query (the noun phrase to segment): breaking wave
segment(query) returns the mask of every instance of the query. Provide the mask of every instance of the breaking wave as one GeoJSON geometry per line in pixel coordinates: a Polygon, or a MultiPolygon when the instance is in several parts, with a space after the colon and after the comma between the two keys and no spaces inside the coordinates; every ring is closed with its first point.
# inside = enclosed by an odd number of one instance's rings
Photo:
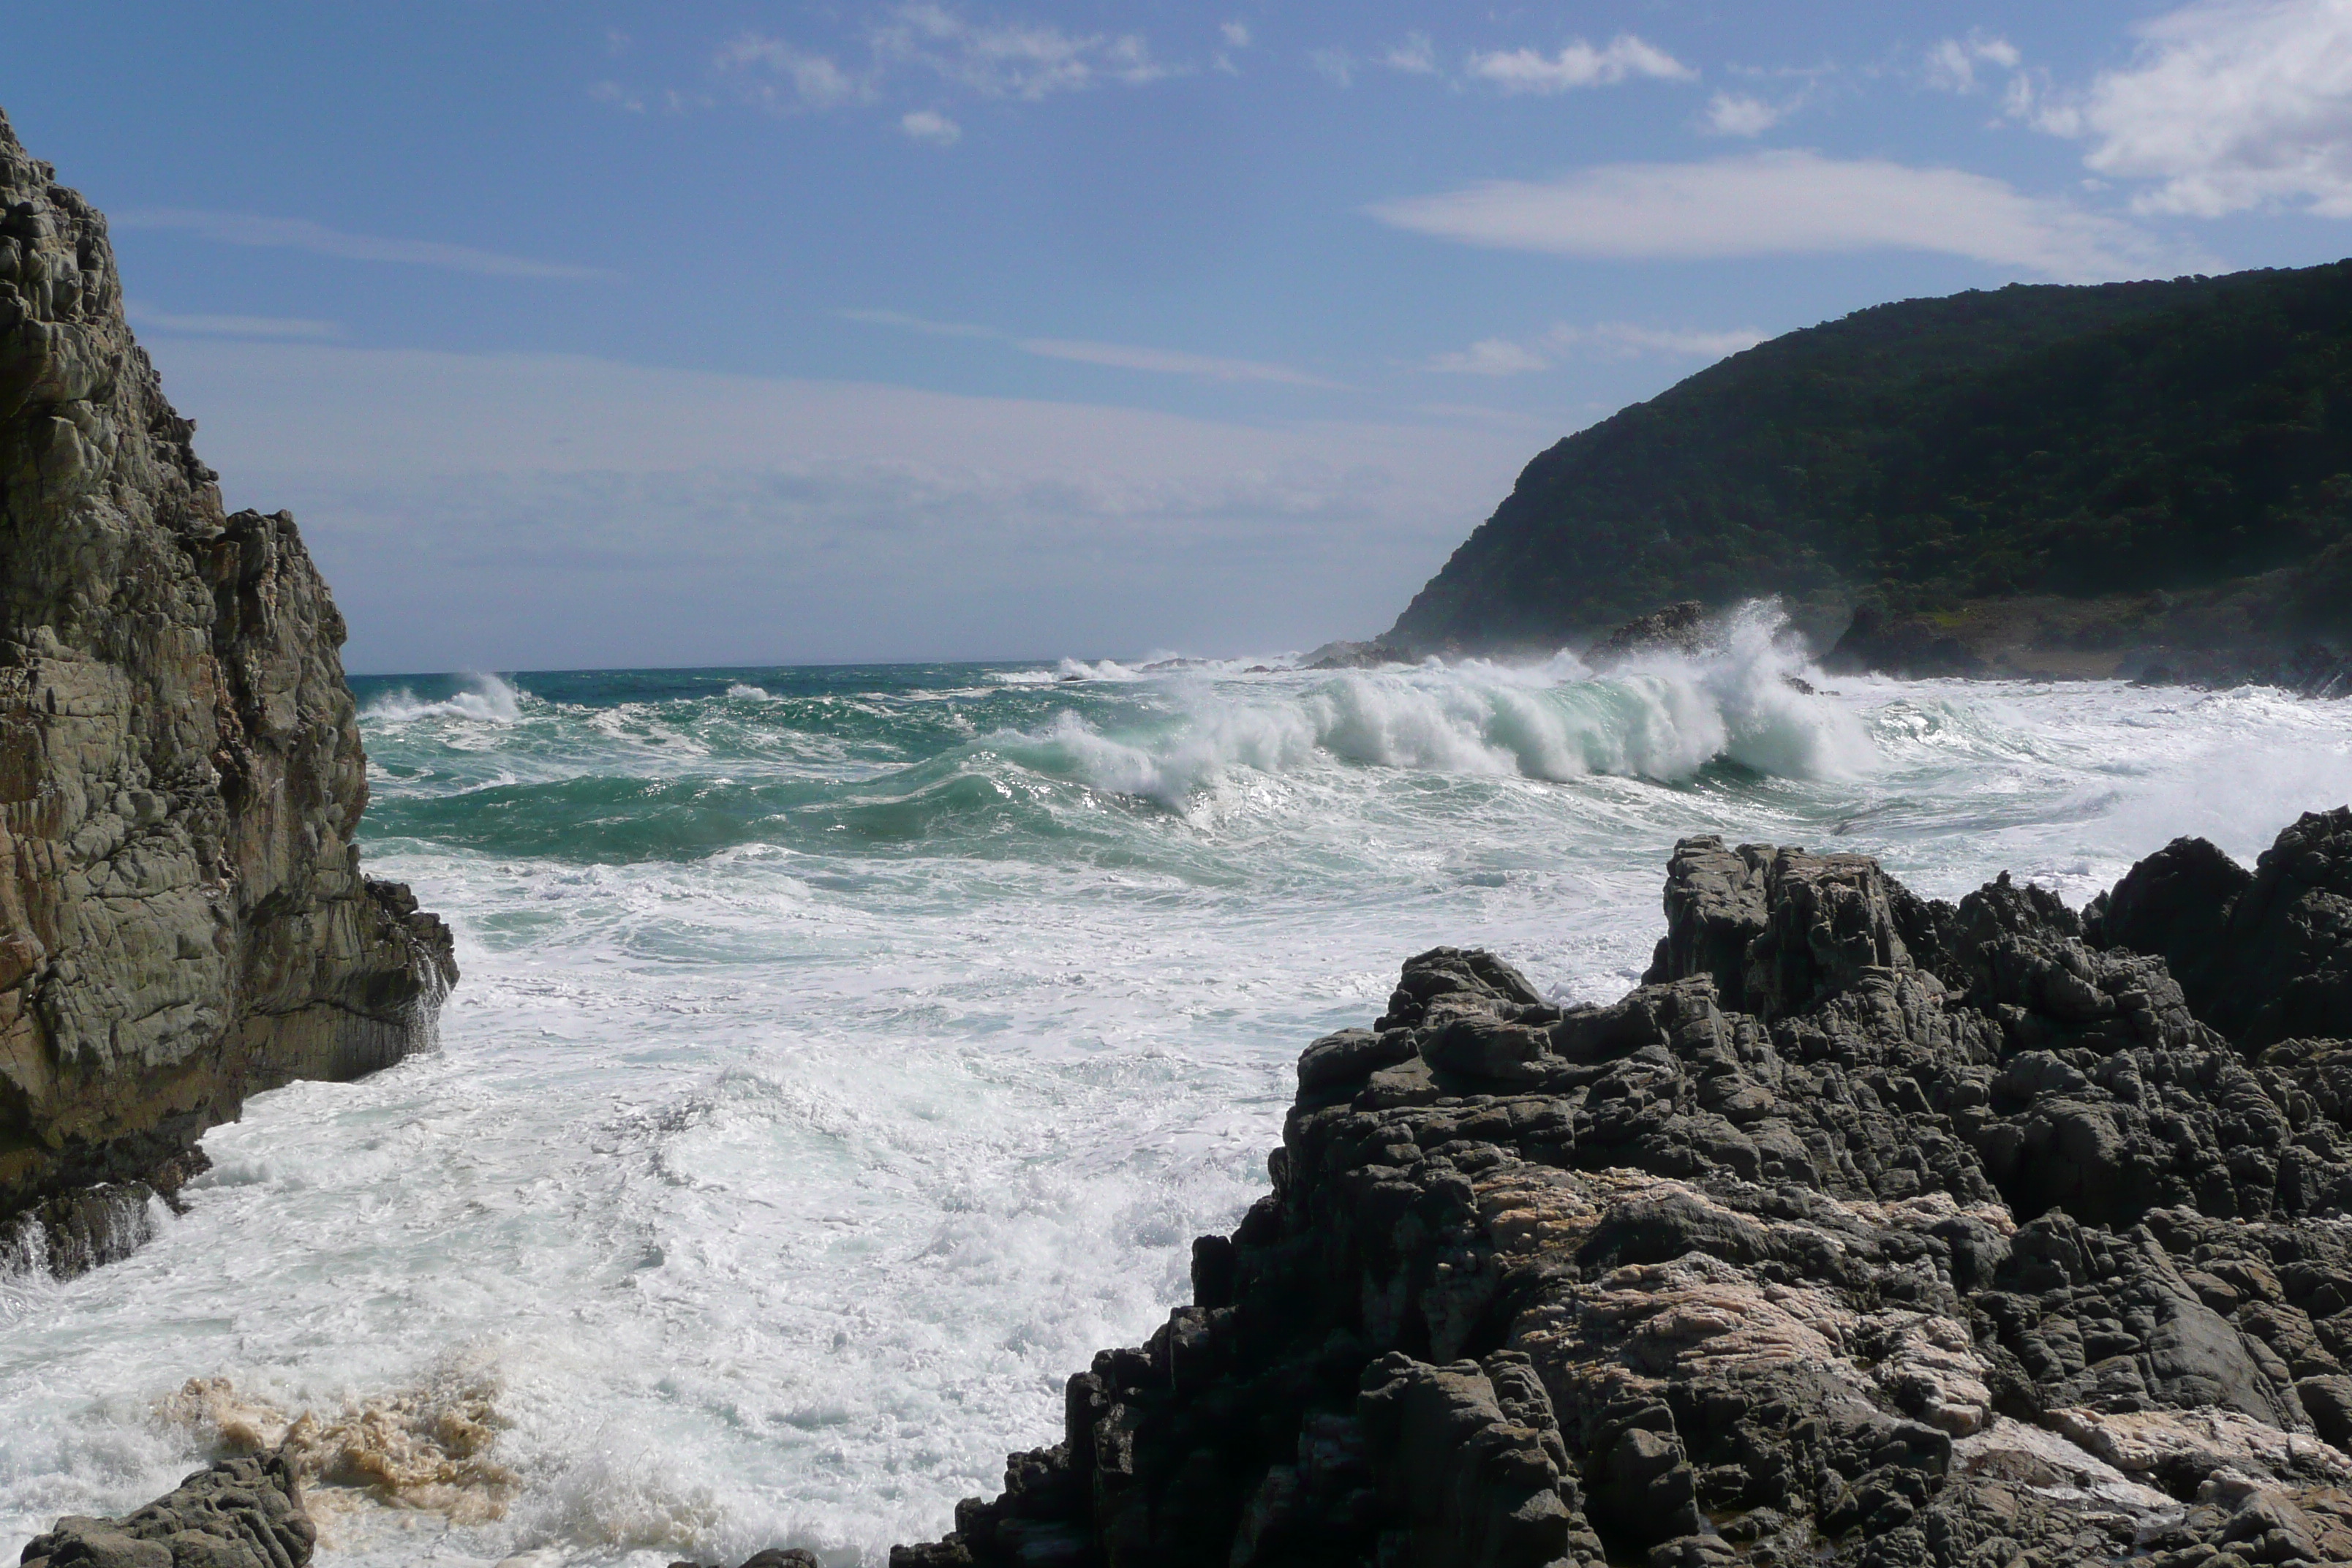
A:
{"type": "Polygon", "coordinates": [[[509,682],[493,674],[474,673],[458,677],[458,689],[440,699],[420,699],[410,686],[382,694],[368,704],[362,717],[381,724],[402,724],[434,719],[452,719],[508,725],[519,721],[525,693],[509,682]]]}
{"type": "Polygon", "coordinates": [[[1201,686],[1172,722],[1119,729],[1064,710],[1040,729],[1000,731],[989,742],[1045,773],[1080,779],[1105,791],[1178,805],[1241,767],[1269,773],[1297,772],[1321,760],[1459,774],[1507,775],[1561,782],[1600,773],[1678,783],[1721,761],[1775,777],[1853,778],[1870,773],[1878,753],[1865,725],[1847,707],[1818,692],[1819,675],[1794,647],[1779,616],[1760,605],[1730,620],[1714,648],[1696,654],[1658,651],[1598,673],[1568,653],[1531,667],[1477,660],[1308,677],[1285,689],[1201,686]]]}

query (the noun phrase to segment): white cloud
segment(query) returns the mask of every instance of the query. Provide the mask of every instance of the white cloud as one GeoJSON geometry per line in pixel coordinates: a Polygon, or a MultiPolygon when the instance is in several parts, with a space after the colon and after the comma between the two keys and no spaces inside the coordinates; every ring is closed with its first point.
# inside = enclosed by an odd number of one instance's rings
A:
{"type": "Polygon", "coordinates": [[[1555,326],[1546,336],[1546,344],[1559,350],[1580,349],[1619,358],[1646,355],[1717,359],[1743,351],[1765,341],[1766,335],[1751,328],[1714,331],[1652,328],[1627,322],[1603,322],[1591,327],[1555,326]]]}
{"type": "Polygon", "coordinates": [[[873,309],[845,309],[834,312],[841,319],[865,323],[901,328],[935,335],[1002,340],[1006,334],[994,328],[978,324],[933,321],[898,310],[873,309]]]}
{"type": "Polygon", "coordinates": [[[1433,41],[1426,33],[1409,32],[1403,42],[1388,49],[1383,57],[1382,63],[1393,69],[1412,74],[1434,74],[1437,68],[1433,41]]]}
{"type": "Polygon", "coordinates": [[[1883,160],[1830,160],[1810,152],[1773,152],[1695,163],[1613,165],[1591,168],[1552,182],[1492,181],[1438,195],[1389,200],[1368,208],[1371,216],[1396,226],[1473,245],[1596,258],[1703,258],[1896,248],[1957,255],[1999,268],[2074,280],[2178,273],[2192,261],[2124,222],[2018,193],[2001,181],[1957,170],[1911,167],[1883,160]]]}
{"type": "Polygon", "coordinates": [[[547,262],[450,244],[351,234],[306,220],[187,209],[133,209],[116,215],[110,222],[116,229],[180,231],[215,241],[249,247],[288,248],[340,258],[427,266],[488,276],[552,279],[598,279],[614,276],[603,269],[565,263],[547,262]]]}
{"type": "Polygon", "coordinates": [[[934,321],[897,310],[859,309],[836,311],[841,319],[940,335],[1002,342],[1027,354],[1063,361],[1229,382],[1253,382],[1330,389],[1339,384],[1286,365],[1203,355],[1179,351],[1078,340],[1035,337],[1021,338],[989,326],[934,321]]]}
{"type": "Polygon", "coordinates": [[[1754,138],[1776,124],[1793,108],[1792,104],[1775,104],[1755,96],[1720,91],[1712,96],[1706,112],[1709,128],[1718,134],[1754,138]]]}
{"type": "Polygon", "coordinates": [[[1751,329],[1716,331],[1653,328],[1627,322],[1606,322],[1589,327],[1556,323],[1533,345],[1502,338],[1481,339],[1465,351],[1437,354],[1424,368],[1443,373],[1500,376],[1538,372],[1551,368],[1559,355],[1575,354],[1617,359],[1648,356],[1715,360],[1763,342],[1765,335],[1751,329]]]}
{"type": "Polygon", "coordinates": [[[961,138],[961,126],[953,120],[935,110],[925,110],[908,112],[901,117],[901,130],[911,139],[942,147],[951,146],[961,138]]]}
{"type": "Polygon", "coordinates": [[[1927,50],[1923,66],[1928,86],[1957,94],[1973,93],[1979,87],[1977,67],[1982,63],[2014,72],[2022,59],[2020,51],[2004,38],[1973,28],[1965,38],[1946,37],[1927,50]]]}
{"type": "Polygon", "coordinates": [[[1218,381],[1268,383],[1314,388],[1336,388],[1339,384],[1285,365],[1259,362],[1206,356],[1181,352],[1082,341],[1033,338],[1013,340],[1013,346],[1033,355],[1110,367],[1186,375],[1218,381]]]}
{"type": "Polygon", "coordinates": [[[1351,85],[1355,60],[1346,50],[1336,47],[1323,47],[1310,51],[1307,56],[1308,62],[1315,70],[1337,86],[1345,89],[1351,85]]]}
{"type": "Polygon", "coordinates": [[[154,331],[276,339],[320,340],[340,336],[342,330],[334,321],[228,314],[186,314],[162,312],[133,302],[126,305],[126,314],[133,324],[154,331]]]}
{"type": "Polygon", "coordinates": [[[1220,33],[1228,47],[1242,48],[1249,47],[1252,40],[1251,31],[1245,24],[1239,21],[1228,21],[1220,25],[1220,33]]]}
{"type": "Polygon", "coordinates": [[[1429,363],[1428,369],[1441,373],[1501,376],[1549,370],[1551,361],[1528,347],[1503,338],[1489,338],[1474,342],[1465,350],[1437,354],[1429,363]]]}
{"type": "Polygon", "coordinates": [[[1169,75],[1168,68],[1156,62],[1140,35],[1070,34],[1051,24],[1016,21],[977,23],[941,5],[914,4],[898,6],[870,36],[877,58],[919,64],[981,96],[1036,100],[1056,92],[1086,89],[1108,79],[1139,86],[1169,75]]]}
{"type": "Polygon", "coordinates": [[[1617,84],[1633,77],[1659,79],[1694,80],[1697,73],[1664,51],[1633,35],[1623,33],[1598,50],[1581,39],[1574,40],[1549,59],[1531,48],[1472,54],[1466,65],[1471,75],[1492,83],[1507,93],[1530,92],[1550,94],[1580,88],[1617,84]]]}
{"type": "Polygon", "coordinates": [[[873,96],[872,87],[855,79],[828,56],[809,52],[787,41],[749,30],[731,40],[719,51],[716,63],[720,71],[740,73],[764,67],[767,79],[742,77],[745,94],[771,111],[824,110],[873,96]]]}
{"type": "Polygon", "coordinates": [[[593,84],[589,89],[589,96],[595,100],[612,105],[627,112],[643,114],[646,110],[646,103],[641,96],[611,80],[604,80],[593,84]]]}
{"type": "Polygon", "coordinates": [[[2129,68],[2103,74],[2076,100],[2044,105],[2034,117],[2041,129],[2093,139],[2084,163],[2102,176],[2156,183],[2133,201],[2136,210],[2210,217],[2251,209],[2293,205],[2329,218],[2352,216],[2352,0],[2217,0],[2187,7],[2143,26],[2140,55],[2129,68]]]}
{"type": "Polygon", "coordinates": [[[576,356],[463,354],[167,338],[156,352],[178,405],[202,423],[201,448],[237,505],[292,506],[352,628],[346,660],[359,670],[1137,653],[1155,643],[1211,653],[1298,647],[1379,629],[1503,492],[1531,450],[1528,433],[1422,424],[1245,426],[1118,408],[653,368],[576,356]]]}

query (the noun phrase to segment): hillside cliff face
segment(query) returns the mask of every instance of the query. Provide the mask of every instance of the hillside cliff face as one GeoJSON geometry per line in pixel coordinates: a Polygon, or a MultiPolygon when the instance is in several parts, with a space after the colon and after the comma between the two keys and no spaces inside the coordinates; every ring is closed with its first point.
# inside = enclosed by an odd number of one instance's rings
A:
{"type": "Polygon", "coordinates": [[[353,838],[368,793],[354,704],[339,663],[344,626],[288,514],[224,513],[217,489],[128,327],[104,219],[26,152],[0,116],[0,1224],[35,1209],[38,1230],[18,1221],[15,1246],[48,1247],[53,1266],[85,1266],[128,1241],[106,1207],[62,1195],[92,1184],[151,1181],[169,1192],[205,1128],[236,1116],[245,1095],[299,1078],[346,1079],[390,1064],[429,1034],[436,1005],[456,976],[446,930],[400,887],[364,879],[353,838]]]}
{"type": "Polygon", "coordinates": [[[1889,304],[1776,339],[1719,363],[1543,451],[1380,641],[1394,653],[1552,651],[1666,602],[1696,598],[1714,609],[1765,595],[1786,595],[1799,622],[1827,647],[1857,603],[1904,615],[1950,612],[1968,603],[2034,598],[2036,626],[2001,628],[2001,637],[2093,657],[2049,663],[2059,673],[2104,673],[2103,650],[2249,647],[2352,636],[2352,262],[2305,269],[2093,287],[2022,287],[1889,304]]]}

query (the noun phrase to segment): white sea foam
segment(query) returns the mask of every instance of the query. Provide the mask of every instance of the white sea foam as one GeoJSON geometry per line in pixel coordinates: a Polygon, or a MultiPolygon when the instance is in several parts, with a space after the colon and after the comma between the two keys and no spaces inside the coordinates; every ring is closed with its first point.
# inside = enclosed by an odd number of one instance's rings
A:
{"type": "MultiPolygon", "coordinates": [[[[401,1509],[355,1495],[336,1515],[319,1568],[391,1568],[422,1560],[639,1568],[806,1544],[839,1568],[950,1529],[954,1500],[1000,1487],[1004,1452],[1056,1439],[1063,1380],[1105,1345],[1139,1342],[1185,1293],[1190,1237],[1230,1226],[1260,1192],[1305,1041],[1381,1011],[1402,956],[1444,941],[1494,947],[1563,999],[1615,995],[1648,960],[1664,855],[1686,832],[1876,852],[1919,891],[1951,898],[2007,867],[2081,900],[2178,832],[2201,832],[2247,859],[2297,812],[2352,799],[2352,709],[2252,691],[2219,694],[1837,679],[1809,699],[1781,677],[1824,685],[1759,626],[1730,628],[1718,654],[1649,658],[1597,675],[1572,660],[1242,677],[1218,668],[1026,686],[945,670],[931,687],[814,702],[516,697],[516,721],[372,703],[364,720],[378,776],[371,871],[407,880],[455,925],[465,977],[442,1015],[443,1049],[355,1084],[293,1084],[211,1133],[192,1209],[133,1258],[74,1280],[0,1279],[0,1550],[68,1512],[120,1512],[165,1490],[222,1440],[165,1409],[192,1379],[221,1379],[253,1408],[334,1424],[359,1411],[427,1470],[410,1415],[457,1402],[485,1429],[503,1518],[431,1475],[401,1509]],[[598,837],[744,795],[777,788],[659,854],[598,837]]],[[[758,679],[772,695],[824,688],[782,670],[758,679]]]]}
{"type": "Polygon", "coordinates": [[[460,677],[466,687],[438,701],[420,700],[407,688],[378,698],[367,708],[364,718],[381,724],[400,724],[432,719],[455,719],[498,724],[511,724],[520,717],[521,702],[526,694],[510,682],[494,674],[472,673],[460,677]]]}
{"type": "Polygon", "coordinates": [[[1295,675],[1276,689],[1242,697],[1231,685],[1192,678],[1180,693],[1181,720],[1125,734],[1066,710],[1042,730],[1000,731],[993,741],[1106,789],[1179,806],[1235,768],[1286,773],[1328,760],[1444,773],[1512,775],[1559,782],[1603,773],[1677,782],[1722,759],[1772,775],[1810,779],[1855,778],[1870,772],[1877,757],[1868,731],[1847,706],[1807,689],[1822,678],[1790,644],[1777,615],[1762,606],[1729,620],[1718,647],[1698,655],[1658,651],[1598,674],[1569,653],[1533,666],[1477,660],[1381,670],[1295,675]]]}

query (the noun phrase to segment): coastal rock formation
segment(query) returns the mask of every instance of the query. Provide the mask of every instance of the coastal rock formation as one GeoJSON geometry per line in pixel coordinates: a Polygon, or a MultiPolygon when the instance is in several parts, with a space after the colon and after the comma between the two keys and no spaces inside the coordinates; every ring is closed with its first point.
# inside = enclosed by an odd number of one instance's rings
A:
{"type": "Polygon", "coordinates": [[[447,931],[402,888],[363,878],[353,839],[368,792],[354,705],[339,664],[344,626],[288,514],[225,513],[217,488],[129,330],[104,218],[25,151],[0,118],[0,1252],[69,1271],[114,1256],[143,1236],[145,1205],[198,1166],[197,1136],[237,1113],[245,1095],[299,1078],[351,1078],[394,1061],[429,1034],[436,1006],[456,974],[447,931]],[[98,1199],[66,1194],[110,1183],[98,1199]]]}
{"type": "Polygon", "coordinates": [[[318,1532],[305,1508],[300,1483],[293,1468],[278,1456],[230,1458],[188,1477],[171,1493],[117,1521],[70,1516],[26,1545],[21,1568],[302,1568],[310,1559],[318,1532]]]}
{"type": "Polygon", "coordinates": [[[1646,653],[1671,652],[1694,655],[1702,651],[1706,643],[1706,617],[1704,606],[1696,600],[1684,600],[1634,618],[1594,642],[1585,656],[1591,664],[1601,666],[1646,653]]]}
{"type": "Polygon", "coordinates": [[[1067,1384],[1063,1442],[1011,1458],[1003,1496],[963,1502],[945,1541],[894,1552],[895,1566],[1302,1564],[1506,1568],[1822,1563],[1982,1568],[2126,1562],[2184,1568],[2352,1562],[2352,1022],[2344,984],[2352,924],[2352,809],[2303,818],[2250,873],[2193,842],[2146,861],[2084,917],[2044,890],[2001,878],[1954,905],[1916,898],[1866,858],[1693,837],[1675,848],[1665,888],[1667,931],[1642,986],[1609,1005],[1559,1006],[1491,954],[1441,948],[1409,960],[1382,1017],[1308,1046],[1268,1193],[1232,1235],[1195,1242],[1192,1300],[1140,1347],[1105,1352],[1067,1384]]]}

